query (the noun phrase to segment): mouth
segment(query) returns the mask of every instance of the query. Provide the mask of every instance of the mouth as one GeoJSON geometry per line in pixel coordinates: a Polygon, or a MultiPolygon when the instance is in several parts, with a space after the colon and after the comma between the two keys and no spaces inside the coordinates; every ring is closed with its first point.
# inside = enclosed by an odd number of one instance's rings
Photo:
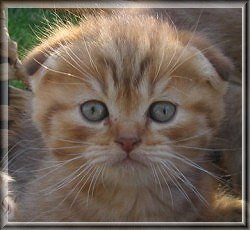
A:
{"type": "Polygon", "coordinates": [[[145,164],[141,161],[137,159],[130,157],[132,156],[127,155],[127,156],[120,160],[114,163],[114,165],[118,166],[119,167],[130,168],[139,167],[141,166],[146,167],[146,164],[145,164]]]}

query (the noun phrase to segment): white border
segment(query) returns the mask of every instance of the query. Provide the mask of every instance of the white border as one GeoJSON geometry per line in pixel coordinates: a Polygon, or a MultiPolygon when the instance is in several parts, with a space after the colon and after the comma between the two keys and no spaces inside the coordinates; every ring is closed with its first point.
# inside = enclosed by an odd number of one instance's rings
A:
{"type": "MultiPolygon", "coordinates": [[[[242,95],[242,130],[243,134],[242,143],[243,151],[242,164],[243,166],[246,159],[246,151],[245,147],[246,141],[245,137],[246,129],[245,124],[246,120],[245,113],[246,112],[244,107],[246,99],[245,98],[245,83],[246,79],[245,68],[245,63],[246,57],[244,45],[246,41],[244,37],[246,33],[245,29],[246,21],[245,9],[244,7],[247,1],[230,1],[226,3],[218,2],[209,2],[205,1],[201,2],[169,2],[154,2],[148,1],[144,2],[116,1],[116,3],[108,2],[102,2],[94,3],[90,1],[78,2],[75,3],[67,1],[33,2],[26,1],[14,2],[2,2],[2,9],[11,8],[82,8],[242,8],[242,88],[243,86],[242,95]]],[[[4,227],[33,226],[47,227],[58,226],[62,227],[79,226],[94,226],[132,226],[162,226],[166,227],[177,226],[181,227],[192,226],[201,226],[205,225],[222,229],[224,227],[236,227],[245,226],[246,221],[244,211],[248,205],[244,202],[243,202],[242,213],[242,222],[31,222],[10,222],[4,227]]],[[[246,176],[246,171],[242,169],[242,195],[243,201],[246,200],[245,186],[246,176]]]]}
{"type": "Polygon", "coordinates": [[[68,1],[59,1],[39,2],[21,1],[21,3],[17,1],[12,3],[11,1],[4,3],[3,1],[3,6],[7,8],[64,8],[131,8],[188,8],[241,8],[245,5],[246,1],[228,1],[227,4],[220,1],[205,1],[191,2],[185,3],[181,1],[177,2],[177,1],[168,1],[163,2],[145,1],[138,2],[118,0],[114,2],[108,1],[99,2],[87,1],[72,2],[68,1]]]}

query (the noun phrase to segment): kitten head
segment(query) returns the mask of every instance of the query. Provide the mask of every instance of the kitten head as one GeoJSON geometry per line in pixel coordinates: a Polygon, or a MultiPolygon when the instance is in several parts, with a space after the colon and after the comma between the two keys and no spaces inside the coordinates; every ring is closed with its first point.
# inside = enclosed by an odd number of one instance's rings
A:
{"type": "Polygon", "coordinates": [[[230,63],[222,54],[208,43],[203,37],[185,32],[179,32],[165,22],[160,22],[152,17],[120,14],[116,15],[92,18],[79,25],[63,29],[47,40],[30,54],[26,60],[26,65],[31,77],[32,88],[34,93],[33,108],[34,112],[33,117],[35,122],[41,131],[48,146],[56,158],[62,160],[73,160],[66,164],[70,171],[90,166],[102,169],[106,167],[105,180],[118,181],[125,175],[128,182],[137,180],[141,183],[150,183],[153,176],[152,170],[157,167],[181,167],[182,171],[188,170],[191,166],[183,163],[183,159],[190,159],[194,160],[200,157],[201,153],[198,149],[206,147],[224,115],[223,96],[226,90],[226,83],[223,79],[228,73],[224,70],[231,68],[230,63]]]}

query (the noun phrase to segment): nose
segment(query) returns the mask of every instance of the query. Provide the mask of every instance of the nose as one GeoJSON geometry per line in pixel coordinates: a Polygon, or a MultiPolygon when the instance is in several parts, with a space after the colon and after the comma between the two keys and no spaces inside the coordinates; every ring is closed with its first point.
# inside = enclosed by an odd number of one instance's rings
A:
{"type": "Polygon", "coordinates": [[[141,143],[141,139],[137,137],[129,138],[121,138],[123,137],[116,139],[115,142],[118,143],[125,152],[129,153],[137,146],[141,143]]]}

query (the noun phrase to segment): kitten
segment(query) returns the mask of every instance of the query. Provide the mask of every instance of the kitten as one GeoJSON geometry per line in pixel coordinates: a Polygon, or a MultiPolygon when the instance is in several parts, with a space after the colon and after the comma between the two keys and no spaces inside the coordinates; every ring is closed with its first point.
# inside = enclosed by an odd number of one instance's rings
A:
{"type": "Polygon", "coordinates": [[[19,212],[14,221],[148,221],[179,221],[241,221],[241,201],[228,199],[225,205],[217,202],[215,193],[219,179],[214,172],[211,162],[207,158],[206,149],[217,130],[224,116],[224,102],[223,98],[227,91],[227,83],[224,79],[233,71],[232,62],[204,37],[189,31],[179,31],[169,23],[159,20],[147,14],[135,14],[125,10],[111,14],[92,17],[78,25],[61,28],[31,52],[25,61],[34,95],[32,103],[33,109],[33,119],[43,138],[46,147],[34,150],[33,155],[44,155],[36,172],[36,177],[30,181],[26,192],[19,201],[19,212]]]}

